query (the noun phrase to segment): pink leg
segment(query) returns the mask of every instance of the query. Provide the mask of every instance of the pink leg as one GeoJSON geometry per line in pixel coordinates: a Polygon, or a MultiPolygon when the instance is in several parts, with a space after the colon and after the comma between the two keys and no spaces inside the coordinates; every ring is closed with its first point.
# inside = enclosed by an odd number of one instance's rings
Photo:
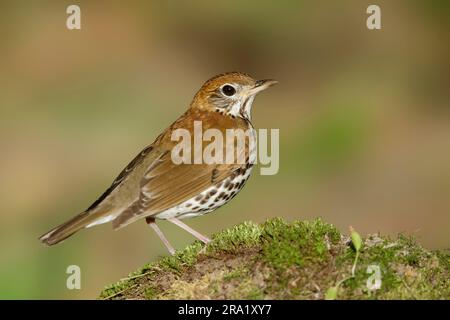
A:
{"type": "Polygon", "coordinates": [[[153,229],[160,238],[172,256],[173,255],[175,254],[175,250],[173,247],[164,235],[163,233],[157,225],[154,220],[147,220],[147,222],[153,229]]]}
{"type": "Polygon", "coordinates": [[[206,244],[212,241],[211,240],[211,239],[201,234],[190,227],[178,219],[176,218],[168,218],[167,220],[172,223],[180,227],[188,232],[201,241],[206,244]]]}

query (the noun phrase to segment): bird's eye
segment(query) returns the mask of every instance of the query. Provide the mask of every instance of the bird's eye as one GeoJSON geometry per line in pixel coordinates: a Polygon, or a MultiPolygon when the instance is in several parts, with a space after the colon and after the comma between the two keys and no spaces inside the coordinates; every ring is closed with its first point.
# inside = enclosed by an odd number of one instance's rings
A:
{"type": "Polygon", "coordinates": [[[232,86],[227,84],[222,87],[222,91],[224,95],[228,96],[232,96],[236,93],[236,89],[232,86]]]}

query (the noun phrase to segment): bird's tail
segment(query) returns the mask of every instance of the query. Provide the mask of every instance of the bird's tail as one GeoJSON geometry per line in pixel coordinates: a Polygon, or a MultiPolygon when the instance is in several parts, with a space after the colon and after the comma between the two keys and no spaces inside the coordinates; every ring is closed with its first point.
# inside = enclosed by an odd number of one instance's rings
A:
{"type": "Polygon", "coordinates": [[[45,244],[49,246],[56,244],[64,240],[72,235],[81,229],[87,226],[91,223],[97,218],[95,214],[91,214],[87,211],[78,215],[66,222],[54,228],[40,237],[39,240],[45,244]]]}

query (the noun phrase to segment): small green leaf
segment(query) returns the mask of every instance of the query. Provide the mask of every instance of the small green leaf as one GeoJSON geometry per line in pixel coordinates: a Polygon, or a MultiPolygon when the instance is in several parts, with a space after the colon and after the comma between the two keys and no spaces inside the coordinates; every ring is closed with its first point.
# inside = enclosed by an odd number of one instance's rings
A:
{"type": "Polygon", "coordinates": [[[335,287],[330,287],[327,291],[325,295],[325,300],[335,300],[337,298],[338,292],[338,286],[333,286],[335,287]]]}
{"type": "Polygon", "coordinates": [[[360,235],[350,226],[350,230],[352,243],[357,253],[358,252],[359,252],[362,246],[362,240],[360,235]]]}

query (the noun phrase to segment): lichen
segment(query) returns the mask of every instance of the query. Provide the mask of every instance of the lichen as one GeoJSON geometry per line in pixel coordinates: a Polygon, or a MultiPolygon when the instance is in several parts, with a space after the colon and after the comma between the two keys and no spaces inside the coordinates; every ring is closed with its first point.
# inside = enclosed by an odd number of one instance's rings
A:
{"type": "Polygon", "coordinates": [[[250,222],[245,222],[214,235],[210,244],[205,247],[197,241],[175,255],[148,264],[117,283],[107,287],[100,295],[100,299],[323,299],[328,289],[338,284],[337,299],[450,299],[449,266],[449,255],[444,252],[433,252],[425,250],[411,238],[401,235],[394,239],[377,235],[370,235],[364,238],[354,277],[350,275],[355,256],[355,248],[351,246],[350,237],[342,234],[333,226],[320,220],[287,222],[279,218],[273,218],[260,225],[250,222]],[[382,286],[378,289],[369,288],[367,284],[371,274],[367,272],[369,266],[379,268],[382,286]]]}

